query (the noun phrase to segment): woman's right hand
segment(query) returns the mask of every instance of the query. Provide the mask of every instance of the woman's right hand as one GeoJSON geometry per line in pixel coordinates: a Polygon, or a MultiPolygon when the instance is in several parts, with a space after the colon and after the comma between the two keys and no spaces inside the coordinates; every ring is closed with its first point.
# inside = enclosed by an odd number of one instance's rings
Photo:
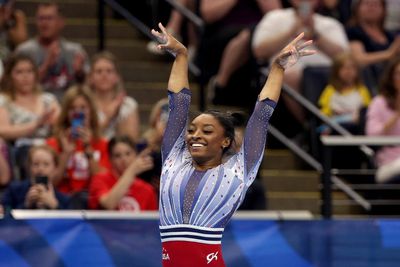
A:
{"type": "Polygon", "coordinates": [[[154,29],[151,30],[151,33],[155,36],[157,40],[160,44],[156,47],[161,50],[167,51],[174,55],[174,56],[181,55],[187,55],[187,48],[169,33],[168,33],[166,29],[162,24],[163,23],[159,23],[158,25],[161,31],[161,33],[154,29]]]}

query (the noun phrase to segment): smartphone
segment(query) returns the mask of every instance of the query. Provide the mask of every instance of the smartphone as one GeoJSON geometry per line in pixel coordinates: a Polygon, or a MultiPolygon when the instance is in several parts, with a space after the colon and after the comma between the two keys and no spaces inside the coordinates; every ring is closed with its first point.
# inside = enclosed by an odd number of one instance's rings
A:
{"type": "Polygon", "coordinates": [[[300,17],[304,18],[308,18],[311,15],[312,11],[312,4],[311,2],[307,0],[302,0],[304,1],[300,1],[298,8],[298,10],[300,17]]]}
{"type": "Polygon", "coordinates": [[[35,184],[41,184],[45,186],[47,189],[48,185],[48,177],[46,176],[36,176],[35,179],[35,184]]]}
{"type": "Polygon", "coordinates": [[[75,112],[73,115],[73,117],[71,123],[71,134],[73,139],[75,139],[79,138],[79,133],[78,129],[79,127],[83,127],[85,118],[85,114],[82,112],[75,112]]]}

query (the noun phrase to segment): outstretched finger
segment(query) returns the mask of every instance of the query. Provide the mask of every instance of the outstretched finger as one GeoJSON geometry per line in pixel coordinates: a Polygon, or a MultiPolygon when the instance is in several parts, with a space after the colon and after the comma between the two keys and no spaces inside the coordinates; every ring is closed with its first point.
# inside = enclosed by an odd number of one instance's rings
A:
{"type": "Polygon", "coordinates": [[[307,56],[312,55],[318,52],[315,50],[301,50],[303,51],[299,51],[299,55],[302,56],[307,56]]]}
{"type": "Polygon", "coordinates": [[[303,32],[299,34],[295,39],[290,42],[288,46],[292,46],[290,45],[296,46],[297,42],[303,38],[304,36],[304,32],[303,32]]]}
{"type": "Polygon", "coordinates": [[[160,21],[158,25],[161,30],[163,34],[168,35],[168,33],[166,29],[160,21]]]}
{"type": "Polygon", "coordinates": [[[296,47],[297,50],[299,51],[309,46],[313,43],[313,40],[309,40],[305,42],[301,44],[300,44],[297,46],[296,47]]]}

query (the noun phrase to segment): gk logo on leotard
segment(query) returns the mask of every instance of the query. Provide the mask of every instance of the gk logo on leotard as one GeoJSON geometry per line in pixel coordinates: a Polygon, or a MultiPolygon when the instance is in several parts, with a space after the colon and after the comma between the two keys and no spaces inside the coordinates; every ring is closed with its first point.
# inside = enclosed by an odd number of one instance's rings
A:
{"type": "Polygon", "coordinates": [[[218,250],[217,252],[208,254],[206,258],[207,259],[207,263],[208,265],[211,261],[215,260],[218,260],[218,255],[217,257],[218,253],[218,250]]]}
{"type": "Polygon", "coordinates": [[[168,253],[166,249],[164,247],[162,250],[162,260],[170,260],[169,254],[168,253]]]}

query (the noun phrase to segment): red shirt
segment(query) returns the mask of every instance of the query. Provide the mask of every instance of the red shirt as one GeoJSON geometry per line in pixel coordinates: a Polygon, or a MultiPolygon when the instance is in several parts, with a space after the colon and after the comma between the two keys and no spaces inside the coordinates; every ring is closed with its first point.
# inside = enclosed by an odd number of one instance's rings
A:
{"type": "MultiPolygon", "coordinates": [[[[124,197],[120,200],[116,209],[119,210],[139,211],[150,210],[157,210],[157,197],[152,186],[144,181],[137,177],[131,185],[124,197]]],[[[112,173],[108,172],[106,173],[100,173],[94,176],[89,190],[89,208],[94,209],[100,209],[100,199],[104,194],[108,193],[117,182],[118,180],[112,173]]]]}
{"type": "MultiPolygon", "coordinates": [[[[79,140],[77,140],[75,150],[72,155],[69,159],[67,163],[66,173],[65,171],[64,177],[58,185],[57,189],[61,192],[69,194],[83,190],[88,189],[91,177],[90,170],[89,161],[87,157],[85,156],[84,151],[83,143],[79,140]]],[[[111,167],[109,160],[107,150],[108,140],[100,138],[102,139],[94,140],[90,143],[93,150],[93,158],[99,162],[99,166],[107,169],[111,167]]],[[[61,152],[61,148],[58,143],[57,138],[52,137],[52,138],[47,139],[47,144],[52,147],[55,151],[59,153],[61,152]]]]}

